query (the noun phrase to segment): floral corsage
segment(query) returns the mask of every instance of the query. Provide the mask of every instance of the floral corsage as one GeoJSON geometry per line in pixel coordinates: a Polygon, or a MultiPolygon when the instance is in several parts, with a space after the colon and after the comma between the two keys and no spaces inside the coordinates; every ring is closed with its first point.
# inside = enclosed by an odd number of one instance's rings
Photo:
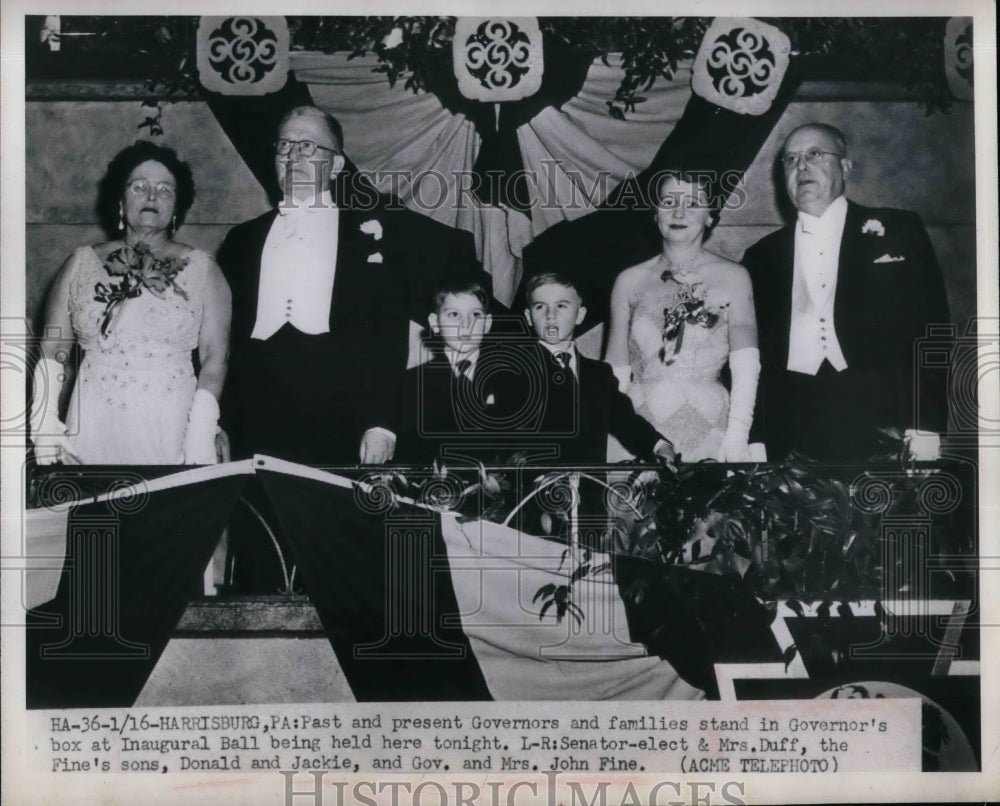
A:
{"type": "Polygon", "coordinates": [[[370,235],[377,241],[381,240],[382,238],[383,231],[381,223],[376,219],[368,219],[360,225],[360,231],[365,234],[370,235]]]}
{"type": "Polygon", "coordinates": [[[122,278],[117,282],[106,283],[98,282],[95,286],[95,300],[106,304],[101,320],[100,331],[105,337],[109,336],[120,313],[122,305],[126,299],[138,297],[144,288],[160,299],[164,299],[168,288],[187,300],[188,294],[176,281],[176,276],[188,264],[188,258],[156,258],[149,246],[141,241],[133,247],[127,245],[110,253],[102,266],[111,276],[122,278]]]}
{"type": "Polygon", "coordinates": [[[674,305],[664,308],[663,345],[659,352],[660,359],[666,365],[671,365],[682,347],[684,333],[686,325],[692,325],[710,329],[716,325],[720,315],[719,310],[708,307],[703,284],[699,283],[689,286],[683,283],[678,283],[678,300],[674,305]],[[672,350],[667,348],[672,344],[672,350]]]}

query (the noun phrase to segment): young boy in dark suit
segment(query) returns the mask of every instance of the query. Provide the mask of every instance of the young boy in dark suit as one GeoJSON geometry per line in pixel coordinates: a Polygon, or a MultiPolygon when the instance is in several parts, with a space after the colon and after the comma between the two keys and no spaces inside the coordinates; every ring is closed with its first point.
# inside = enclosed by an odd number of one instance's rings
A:
{"type": "MultiPolygon", "coordinates": [[[[525,349],[533,354],[541,389],[534,397],[541,409],[535,436],[537,453],[546,448],[556,455],[550,462],[571,470],[607,463],[607,437],[612,434],[639,459],[657,458],[672,466],[676,456],[672,444],[635,411],[630,398],[620,391],[610,364],[583,356],[576,348],[573,334],[586,315],[581,294],[572,280],[551,271],[532,276],[527,282],[525,317],[537,340],[525,349]]],[[[578,492],[569,498],[577,502],[574,521],[568,508],[559,503],[567,500],[565,493],[553,496],[554,506],[545,504],[523,511],[516,525],[527,533],[556,535],[592,549],[611,550],[606,491],[588,479],[578,479],[578,492]]],[[[606,482],[605,472],[590,470],[587,475],[606,482]]]]}
{"type": "Polygon", "coordinates": [[[477,281],[458,275],[443,279],[434,292],[428,323],[432,338],[427,342],[434,354],[430,361],[406,371],[395,461],[429,465],[434,460],[496,464],[506,458],[505,438],[511,416],[519,403],[515,385],[517,370],[505,359],[502,346],[483,344],[492,326],[488,293],[477,281]]]}
{"type": "Polygon", "coordinates": [[[526,318],[538,339],[537,348],[546,378],[543,400],[544,410],[538,435],[540,439],[553,441],[559,448],[558,463],[599,464],[606,462],[608,434],[612,434],[636,457],[649,459],[658,458],[672,465],[676,454],[671,443],[636,412],[630,399],[619,390],[617,381],[609,364],[580,355],[574,343],[575,328],[585,319],[586,312],[580,292],[571,280],[554,272],[545,272],[528,279],[526,318]]]}

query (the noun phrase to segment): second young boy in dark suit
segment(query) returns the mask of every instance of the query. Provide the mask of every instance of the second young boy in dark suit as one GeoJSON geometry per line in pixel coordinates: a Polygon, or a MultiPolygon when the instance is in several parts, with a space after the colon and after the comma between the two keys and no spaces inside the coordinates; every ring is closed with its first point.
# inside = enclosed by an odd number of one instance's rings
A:
{"type": "Polygon", "coordinates": [[[583,356],[575,347],[574,332],[586,315],[581,294],[572,281],[556,273],[541,273],[530,278],[527,284],[527,305],[525,316],[538,339],[536,350],[545,375],[541,404],[543,408],[537,439],[558,446],[558,463],[597,464],[606,462],[608,437],[611,433],[636,457],[649,459],[658,458],[672,464],[675,458],[673,444],[635,411],[630,399],[619,390],[617,381],[609,364],[583,356]]]}

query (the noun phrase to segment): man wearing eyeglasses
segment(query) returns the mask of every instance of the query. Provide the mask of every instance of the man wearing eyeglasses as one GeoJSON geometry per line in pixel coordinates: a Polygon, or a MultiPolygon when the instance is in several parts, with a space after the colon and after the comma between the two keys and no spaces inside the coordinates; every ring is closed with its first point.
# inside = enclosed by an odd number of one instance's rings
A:
{"type": "Polygon", "coordinates": [[[274,166],[281,197],[274,210],[232,229],[217,256],[233,290],[233,317],[229,376],[223,402],[222,417],[235,460],[259,453],[313,465],[348,464],[380,464],[391,459],[394,447],[395,390],[406,366],[409,328],[403,275],[389,256],[376,204],[377,194],[355,194],[352,204],[342,190],[345,165],[342,130],[337,120],[314,106],[292,108],[280,122],[274,146],[274,166]]]}
{"type": "Polygon", "coordinates": [[[897,209],[865,207],[845,199],[845,186],[853,168],[843,133],[831,125],[815,123],[798,127],[787,137],[779,157],[785,188],[798,214],[795,222],[754,244],[742,258],[753,279],[762,367],[752,440],[764,440],[770,461],[782,461],[792,449],[819,461],[855,461],[890,452],[878,429],[893,427],[904,433],[910,456],[919,459],[939,458],[939,437],[947,422],[947,394],[942,373],[915,372],[915,346],[930,324],[947,324],[949,319],[945,288],[930,239],[917,213],[897,209]]]}

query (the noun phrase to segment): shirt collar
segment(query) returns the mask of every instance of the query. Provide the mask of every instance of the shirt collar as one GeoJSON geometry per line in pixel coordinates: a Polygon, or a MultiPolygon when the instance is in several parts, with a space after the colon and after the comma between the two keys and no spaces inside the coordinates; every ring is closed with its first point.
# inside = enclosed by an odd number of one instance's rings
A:
{"type": "Polygon", "coordinates": [[[831,236],[842,230],[847,212],[847,204],[846,197],[841,195],[831,203],[821,216],[816,216],[800,211],[798,215],[798,228],[800,232],[821,236],[831,236]]]}
{"type": "Polygon", "coordinates": [[[460,361],[469,361],[469,366],[467,371],[470,375],[474,371],[477,363],[481,348],[478,348],[471,352],[458,354],[445,346],[444,353],[452,369],[457,373],[457,366],[460,361]]]}
{"type": "Polygon", "coordinates": [[[318,203],[301,201],[296,204],[293,202],[289,203],[283,198],[277,207],[278,214],[282,216],[294,215],[298,215],[306,213],[314,214],[333,209],[337,209],[333,201],[331,192],[328,190],[322,193],[318,199],[318,203]]]}
{"type": "Polygon", "coordinates": [[[551,345],[548,343],[543,341],[539,341],[539,344],[548,351],[554,357],[563,352],[568,352],[571,356],[571,364],[575,362],[576,352],[575,340],[570,340],[569,342],[563,345],[551,345]]]}

